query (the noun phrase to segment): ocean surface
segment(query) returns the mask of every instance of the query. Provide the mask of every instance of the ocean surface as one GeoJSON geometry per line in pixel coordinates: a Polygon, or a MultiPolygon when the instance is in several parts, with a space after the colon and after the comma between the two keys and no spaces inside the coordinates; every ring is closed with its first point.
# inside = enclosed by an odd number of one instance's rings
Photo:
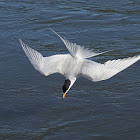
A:
{"type": "Polygon", "coordinates": [[[25,43],[45,56],[68,53],[68,51],[63,43],[50,29],[51,28],[70,41],[89,48],[99,52],[110,50],[112,51],[89,59],[98,62],[103,63],[109,60],[117,59],[140,55],[140,0],[118,0],[114,1],[110,0],[46,0],[42,1],[28,0],[0,0],[0,140],[140,140],[140,61],[108,80],[95,83],[83,78],[79,78],[68,93],[63,101],[62,98],[62,88],[65,78],[59,74],[54,74],[47,77],[44,76],[34,69],[25,55],[19,43],[19,37],[25,43]]]}

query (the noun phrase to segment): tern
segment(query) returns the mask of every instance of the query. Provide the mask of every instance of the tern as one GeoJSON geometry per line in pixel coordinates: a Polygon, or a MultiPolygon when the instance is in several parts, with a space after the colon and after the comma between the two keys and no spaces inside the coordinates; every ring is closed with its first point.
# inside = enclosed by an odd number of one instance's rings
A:
{"type": "Polygon", "coordinates": [[[34,68],[42,74],[46,76],[47,76],[54,73],[59,73],[65,76],[66,79],[62,88],[63,92],[63,100],[70,89],[78,77],[84,77],[94,82],[96,82],[109,79],[110,78],[128,67],[140,59],[140,55],[127,58],[114,60],[110,60],[106,62],[103,64],[86,59],[92,57],[108,52],[109,51],[98,53],[94,52],[94,51],[84,47],[76,44],[77,43],[72,43],[64,38],[63,38],[57,33],[53,30],[51,29],[54,33],[60,37],[60,38],[64,43],[69,52],[69,54],[60,54],[54,55],[47,57],[43,57],[40,53],[26,45],[27,44],[23,43],[21,39],[19,39],[21,45],[26,55],[29,59],[34,68]]]}

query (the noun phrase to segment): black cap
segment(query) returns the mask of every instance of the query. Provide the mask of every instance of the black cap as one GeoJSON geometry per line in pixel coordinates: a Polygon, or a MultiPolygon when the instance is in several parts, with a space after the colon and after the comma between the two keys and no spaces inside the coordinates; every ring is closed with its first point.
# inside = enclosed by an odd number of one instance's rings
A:
{"type": "Polygon", "coordinates": [[[63,89],[63,93],[65,93],[68,89],[71,83],[72,82],[68,79],[66,80],[65,81],[65,82],[62,88],[63,89]]]}

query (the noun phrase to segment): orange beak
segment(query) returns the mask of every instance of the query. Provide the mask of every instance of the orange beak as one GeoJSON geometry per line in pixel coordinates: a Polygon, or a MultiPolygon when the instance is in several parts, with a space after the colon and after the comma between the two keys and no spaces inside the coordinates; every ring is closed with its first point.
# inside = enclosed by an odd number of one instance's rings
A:
{"type": "Polygon", "coordinates": [[[65,98],[66,94],[67,93],[63,93],[63,100],[65,98]]]}

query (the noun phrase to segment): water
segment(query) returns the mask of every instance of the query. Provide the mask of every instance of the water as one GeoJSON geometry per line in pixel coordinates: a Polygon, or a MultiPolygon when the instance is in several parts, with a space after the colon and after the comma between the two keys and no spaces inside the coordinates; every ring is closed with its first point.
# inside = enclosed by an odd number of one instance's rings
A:
{"type": "Polygon", "coordinates": [[[115,59],[138,55],[140,54],[140,4],[139,0],[108,1],[72,0],[71,1],[61,0],[36,1],[30,0],[19,1],[13,0],[2,0],[0,3],[0,64],[0,139],[5,140],[47,140],[67,139],[98,140],[119,140],[123,139],[132,140],[140,140],[140,134],[140,72],[139,61],[135,64],[109,80],[95,83],[83,78],[79,78],[67,95],[64,101],[62,101],[62,86],[65,79],[62,75],[56,74],[46,77],[37,72],[32,66],[21,49],[18,39],[21,38],[26,44],[47,56],[62,53],[68,52],[62,41],[53,33],[48,28],[52,28],[70,41],[99,51],[114,50],[113,51],[91,59],[103,63],[110,59],[115,59]]]}

